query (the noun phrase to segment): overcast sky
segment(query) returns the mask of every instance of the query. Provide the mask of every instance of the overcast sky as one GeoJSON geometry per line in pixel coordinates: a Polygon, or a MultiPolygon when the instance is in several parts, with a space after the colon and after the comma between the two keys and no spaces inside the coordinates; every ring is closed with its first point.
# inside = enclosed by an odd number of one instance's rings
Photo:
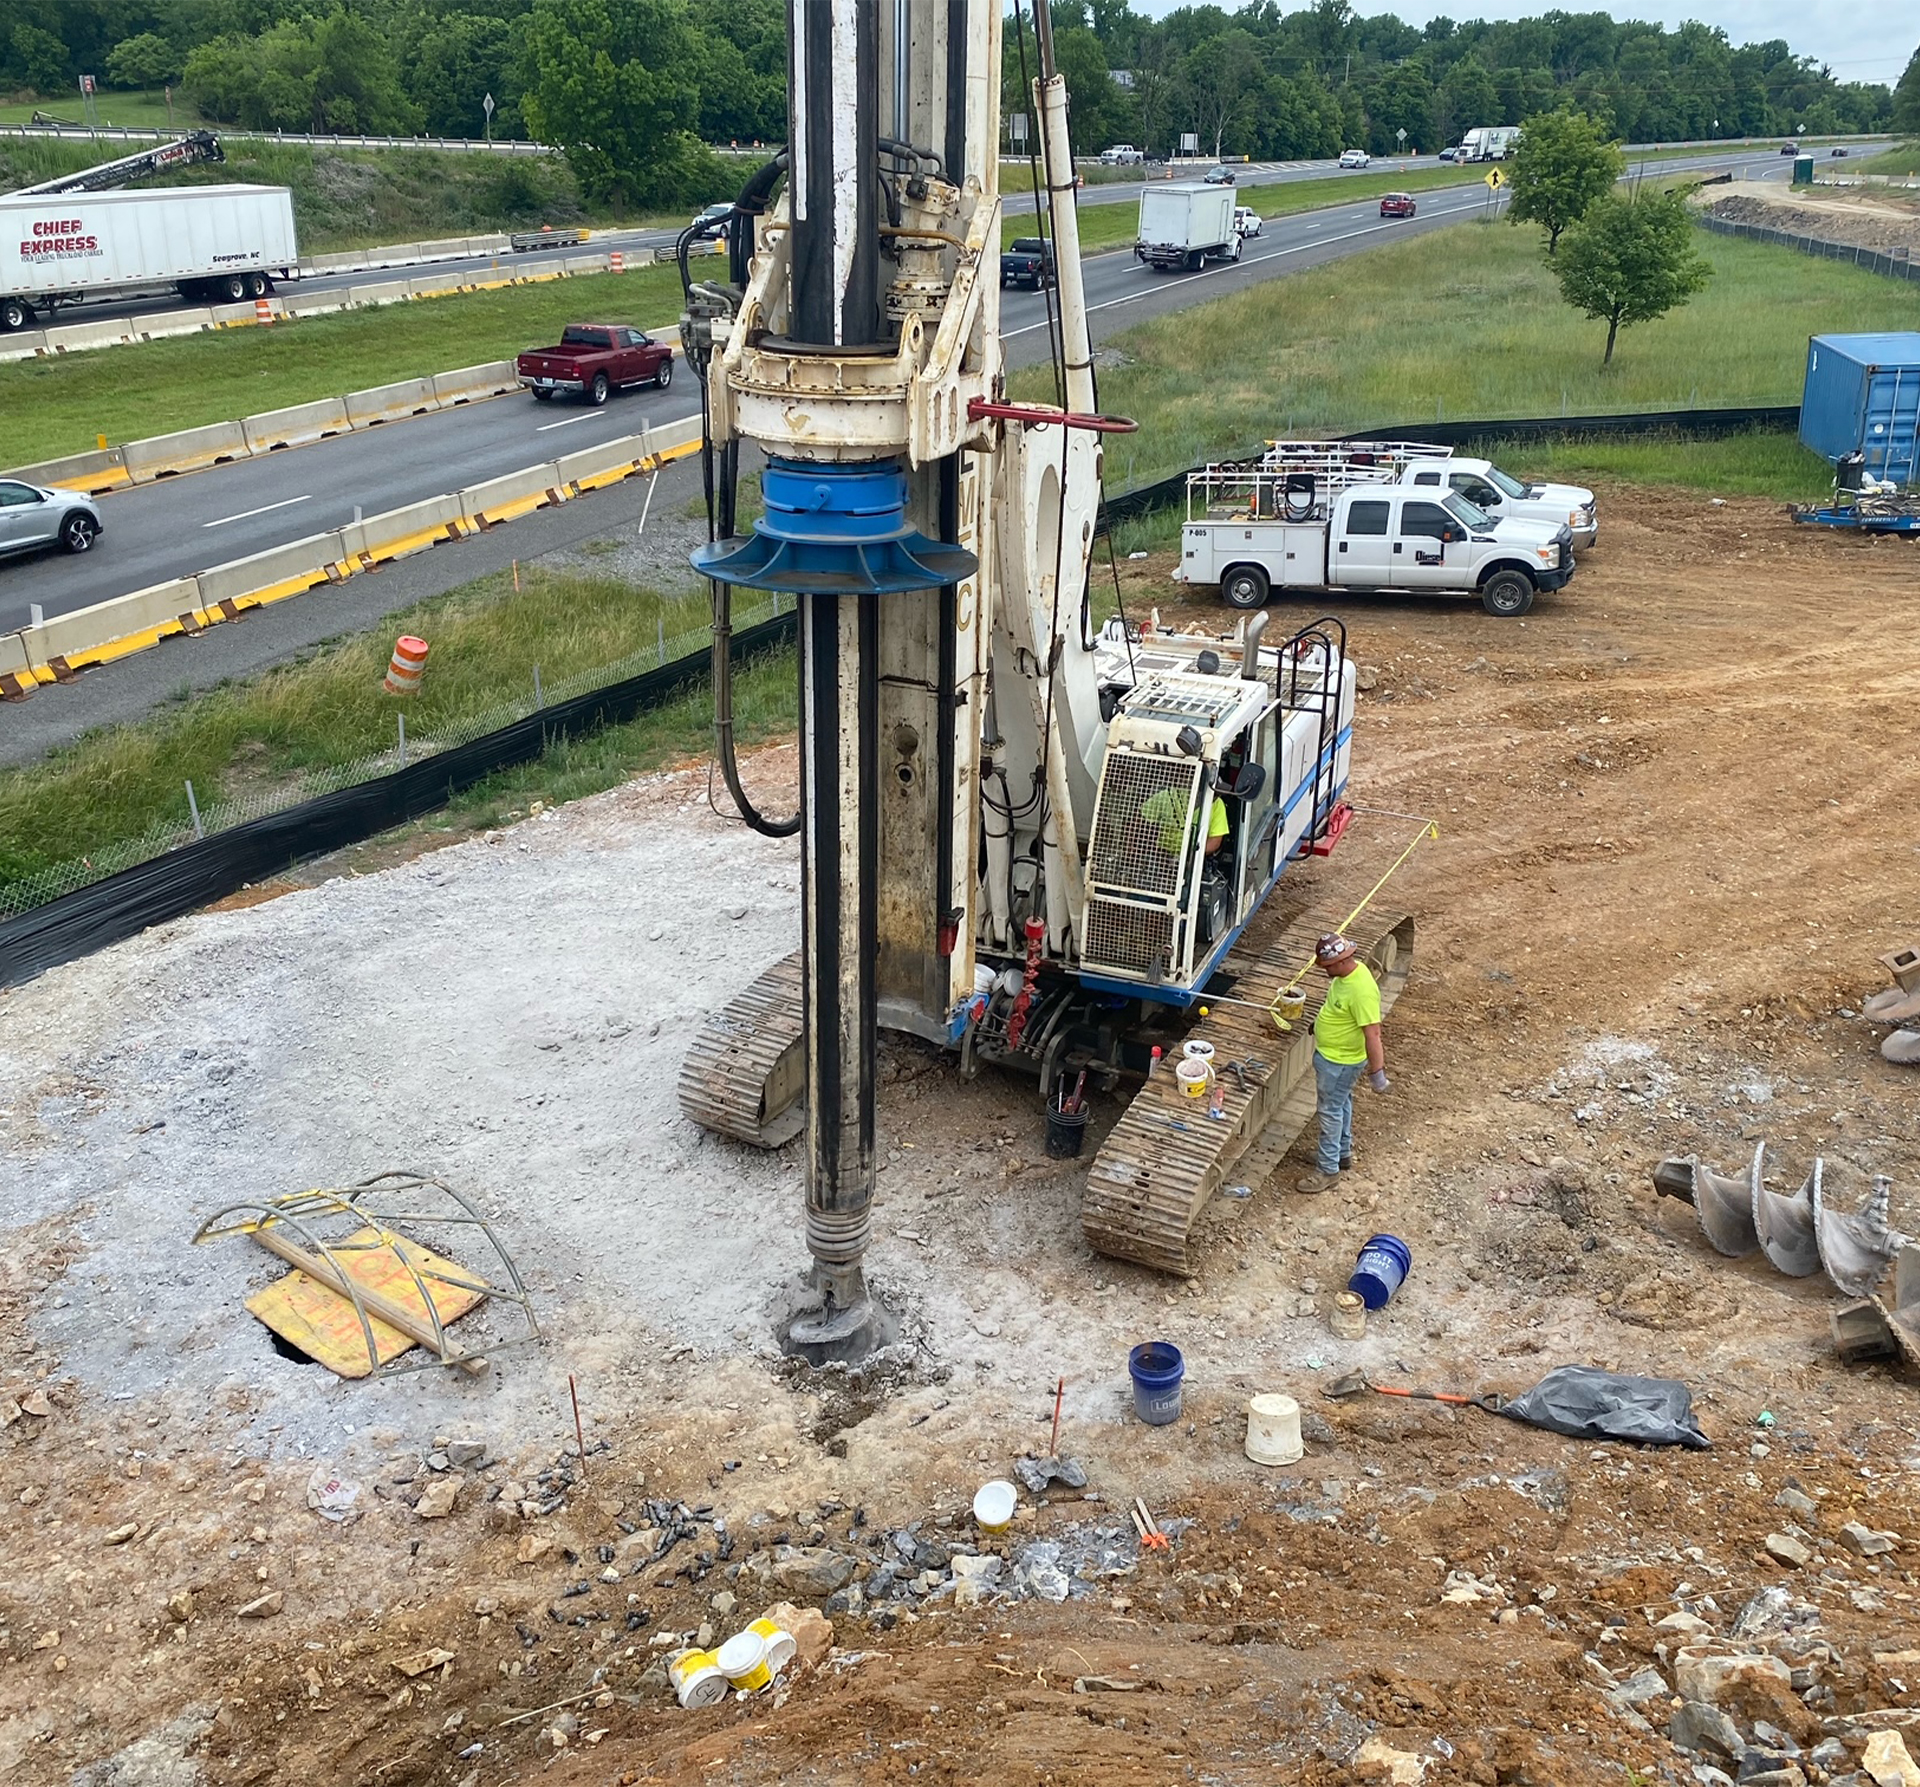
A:
{"type": "MultiPolygon", "coordinates": [[[[1866,4],[1853,0],[1630,0],[1558,0],[1562,11],[1606,11],[1617,19],[1634,18],[1673,27],[1691,18],[1723,29],[1733,43],[1784,39],[1794,52],[1827,61],[1838,79],[1895,83],[1920,39],[1920,12],[1906,0],[1866,4]]],[[[1353,0],[1357,11],[1368,16],[1389,11],[1410,24],[1423,25],[1432,18],[1507,20],[1535,16],[1553,8],[1548,0],[1353,0]]],[[[1172,9],[1179,0],[1133,0],[1138,10],[1158,16],[1172,9]]],[[[1285,0],[1285,11],[1297,10],[1307,0],[1285,0]]],[[[1233,0],[1219,0],[1233,11],[1233,0]]]]}

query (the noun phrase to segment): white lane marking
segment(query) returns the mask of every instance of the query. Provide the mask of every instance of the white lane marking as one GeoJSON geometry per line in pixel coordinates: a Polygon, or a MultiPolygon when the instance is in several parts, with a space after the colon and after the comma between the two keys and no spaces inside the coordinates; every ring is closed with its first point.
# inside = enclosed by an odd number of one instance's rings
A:
{"type": "Polygon", "coordinates": [[[216,528],[296,505],[311,500],[311,494],[280,501],[247,511],[201,524],[204,529],[216,528]]]}
{"type": "Polygon", "coordinates": [[[572,425],[589,417],[593,412],[585,409],[578,414],[536,427],[536,432],[546,432],[550,430],[572,425]]]}

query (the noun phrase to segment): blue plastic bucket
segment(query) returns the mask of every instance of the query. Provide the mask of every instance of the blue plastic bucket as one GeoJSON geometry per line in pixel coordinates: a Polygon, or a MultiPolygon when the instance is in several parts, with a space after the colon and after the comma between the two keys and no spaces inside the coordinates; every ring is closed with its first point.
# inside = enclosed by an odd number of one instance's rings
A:
{"type": "Polygon", "coordinates": [[[1360,1249],[1347,1289],[1360,1296],[1369,1312],[1383,1308],[1399,1290],[1411,1268],[1411,1252],[1405,1242],[1391,1234],[1375,1234],[1360,1249]]]}
{"type": "Polygon", "coordinates": [[[1135,1346],[1129,1354],[1129,1367],[1133,1388],[1135,1412],[1144,1423],[1156,1425],[1168,1424],[1178,1419],[1181,1412],[1184,1363],[1181,1353],[1170,1343],[1154,1341],[1135,1346]]]}

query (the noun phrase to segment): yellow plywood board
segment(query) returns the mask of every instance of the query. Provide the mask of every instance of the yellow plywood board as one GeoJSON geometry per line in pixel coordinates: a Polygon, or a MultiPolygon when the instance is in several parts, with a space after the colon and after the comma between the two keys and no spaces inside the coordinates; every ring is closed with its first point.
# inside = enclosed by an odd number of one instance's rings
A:
{"type": "MultiPolygon", "coordinates": [[[[378,1360],[369,1360],[366,1333],[350,1300],[297,1270],[246,1299],[246,1309],[281,1337],[343,1378],[362,1378],[395,1359],[415,1344],[409,1337],[369,1315],[378,1360]]],[[[472,1281],[474,1276],[452,1261],[398,1235],[383,1244],[380,1230],[363,1228],[331,1252],[331,1263],[358,1286],[381,1294],[430,1323],[430,1316],[419,1286],[395,1252],[402,1252],[430,1289],[433,1309],[444,1329],[477,1306],[487,1293],[443,1280],[472,1281]]]]}

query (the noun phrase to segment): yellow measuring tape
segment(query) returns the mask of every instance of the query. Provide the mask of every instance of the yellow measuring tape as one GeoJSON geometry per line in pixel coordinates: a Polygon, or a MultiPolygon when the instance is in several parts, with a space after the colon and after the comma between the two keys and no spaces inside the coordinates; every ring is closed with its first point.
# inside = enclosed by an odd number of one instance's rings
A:
{"type": "MultiPolygon", "coordinates": [[[[1311,954],[1291,979],[1278,989],[1268,1009],[1279,1030],[1287,1033],[1304,1015],[1305,994],[1299,990],[1302,981],[1316,963],[1316,957],[1311,954]]],[[[1412,839],[1336,929],[1343,934],[1369,906],[1395,872],[1408,860],[1421,842],[1439,838],[1437,821],[1428,818],[1420,820],[1420,828],[1412,839]]]]}

